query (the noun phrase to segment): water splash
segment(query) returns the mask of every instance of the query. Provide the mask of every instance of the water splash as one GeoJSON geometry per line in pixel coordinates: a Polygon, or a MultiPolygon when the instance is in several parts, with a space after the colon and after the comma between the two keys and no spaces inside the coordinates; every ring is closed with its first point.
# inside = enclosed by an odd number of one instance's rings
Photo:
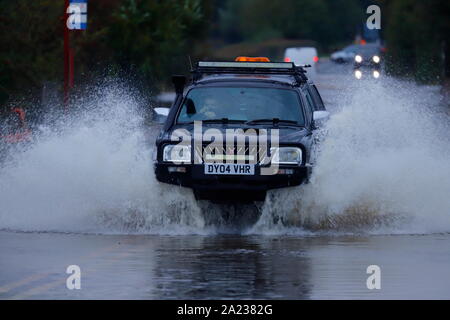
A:
{"type": "Polygon", "coordinates": [[[420,87],[413,84],[388,79],[382,83],[359,83],[350,88],[339,103],[339,109],[331,118],[326,128],[327,137],[321,146],[321,152],[310,184],[292,189],[272,192],[263,209],[262,216],[251,232],[260,233],[276,230],[283,233],[286,226],[290,229],[294,226],[302,229],[327,232],[332,230],[381,233],[419,233],[450,232],[450,132],[448,111],[440,103],[441,97],[434,87],[420,87]]]}
{"type": "Polygon", "coordinates": [[[26,148],[16,150],[9,161],[0,168],[0,230],[100,233],[213,234],[225,232],[241,233],[313,235],[332,232],[411,233],[450,232],[450,138],[447,111],[439,106],[441,97],[435,89],[387,79],[384,83],[357,83],[338,96],[337,106],[326,128],[326,134],[310,185],[272,191],[260,209],[261,217],[255,207],[220,206],[194,200],[191,190],[158,183],[153,174],[151,156],[155,130],[146,122],[140,97],[125,85],[110,83],[93,88],[91,94],[78,98],[76,111],[58,121],[54,119],[41,127],[34,143],[26,148]],[[237,223],[231,226],[224,216],[237,223]],[[249,230],[243,227],[255,223],[249,230]]]}
{"type": "Polygon", "coordinates": [[[121,232],[184,233],[197,232],[203,228],[204,222],[190,190],[165,186],[158,183],[153,174],[151,158],[154,130],[146,124],[141,107],[142,103],[134,92],[123,85],[116,83],[109,83],[95,88],[91,94],[77,101],[77,111],[59,121],[41,127],[34,143],[26,148],[14,152],[13,159],[0,168],[0,229],[28,231],[85,232],[121,232]]]}

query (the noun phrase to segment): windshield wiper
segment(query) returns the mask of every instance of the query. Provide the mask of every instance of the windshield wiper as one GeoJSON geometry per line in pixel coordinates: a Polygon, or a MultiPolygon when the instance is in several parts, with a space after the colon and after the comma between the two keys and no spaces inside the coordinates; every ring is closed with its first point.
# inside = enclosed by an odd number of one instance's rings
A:
{"type": "MultiPolygon", "coordinates": [[[[244,123],[247,121],[243,120],[239,120],[224,118],[220,119],[211,119],[197,120],[195,121],[200,121],[203,123],[217,123],[221,124],[236,123],[244,123]]],[[[178,124],[194,124],[194,121],[190,121],[188,122],[178,122],[178,124]]]]}
{"type": "Polygon", "coordinates": [[[269,118],[265,119],[258,119],[247,121],[246,124],[250,124],[265,123],[270,122],[274,124],[275,125],[279,123],[298,125],[299,125],[297,121],[291,120],[281,120],[278,118],[269,118]]]}
{"type": "Polygon", "coordinates": [[[230,123],[245,123],[245,120],[239,120],[224,118],[220,118],[222,119],[210,119],[200,120],[204,123],[225,123],[223,124],[230,123]]]}

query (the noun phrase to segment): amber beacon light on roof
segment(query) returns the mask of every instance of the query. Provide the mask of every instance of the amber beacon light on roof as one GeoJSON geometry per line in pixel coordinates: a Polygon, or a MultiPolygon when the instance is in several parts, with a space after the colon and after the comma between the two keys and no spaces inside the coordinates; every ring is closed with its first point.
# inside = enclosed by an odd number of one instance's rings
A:
{"type": "Polygon", "coordinates": [[[240,56],[235,59],[236,62],[270,62],[270,59],[266,57],[252,57],[240,56]]]}

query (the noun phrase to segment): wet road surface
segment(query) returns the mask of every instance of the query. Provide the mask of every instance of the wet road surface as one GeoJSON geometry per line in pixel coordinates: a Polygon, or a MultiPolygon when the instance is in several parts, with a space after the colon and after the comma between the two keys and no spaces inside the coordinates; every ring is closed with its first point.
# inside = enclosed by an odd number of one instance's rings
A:
{"type": "MultiPolygon", "coordinates": [[[[184,235],[173,235],[125,234],[119,235],[52,232],[30,232],[10,231],[6,230],[0,231],[0,299],[247,299],[410,299],[425,298],[450,299],[450,233],[431,233],[424,234],[370,235],[363,232],[350,234],[329,232],[321,234],[262,234],[248,235],[238,232],[234,234],[184,235]],[[67,270],[68,265],[78,265],[81,270],[81,290],[70,290],[66,288],[67,270]],[[381,289],[368,290],[366,282],[368,277],[367,268],[371,265],[378,265],[381,271],[381,289]]],[[[336,107],[336,98],[342,91],[351,75],[344,66],[334,66],[324,63],[316,81],[329,110],[333,113],[336,107]]],[[[14,224],[28,226],[26,222],[16,222],[7,212],[2,215],[14,224]]],[[[31,228],[36,225],[42,228],[34,219],[31,228]]],[[[0,219],[0,229],[6,224],[0,219]]],[[[44,216],[49,222],[52,216],[44,216]]],[[[441,211],[449,208],[442,205],[441,211]]]]}
{"type": "Polygon", "coordinates": [[[0,299],[244,299],[412,299],[425,298],[450,299],[450,235],[340,236],[322,236],[318,237],[217,235],[212,236],[80,235],[70,234],[0,232],[0,299]],[[81,268],[81,290],[70,290],[66,288],[66,267],[75,264],[81,268]],[[369,265],[378,265],[381,270],[381,290],[369,290],[365,284],[369,276],[366,272],[369,265]]]}

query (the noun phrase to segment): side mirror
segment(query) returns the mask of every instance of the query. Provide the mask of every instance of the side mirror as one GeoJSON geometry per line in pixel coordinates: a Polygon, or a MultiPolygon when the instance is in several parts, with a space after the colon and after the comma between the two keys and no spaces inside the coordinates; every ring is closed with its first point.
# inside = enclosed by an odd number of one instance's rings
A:
{"type": "Polygon", "coordinates": [[[168,116],[170,110],[169,108],[159,107],[155,107],[157,108],[153,108],[153,121],[160,124],[166,123],[165,122],[168,116]]]}
{"type": "Polygon", "coordinates": [[[172,77],[172,81],[174,85],[175,89],[175,93],[178,95],[183,93],[184,88],[186,84],[186,77],[182,75],[173,75],[172,77]]]}
{"type": "Polygon", "coordinates": [[[313,117],[314,125],[317,127],[322,125],[325,121],[329,119],[330,113],[327,111],[314,111],[313,113],[313,117]]]}

